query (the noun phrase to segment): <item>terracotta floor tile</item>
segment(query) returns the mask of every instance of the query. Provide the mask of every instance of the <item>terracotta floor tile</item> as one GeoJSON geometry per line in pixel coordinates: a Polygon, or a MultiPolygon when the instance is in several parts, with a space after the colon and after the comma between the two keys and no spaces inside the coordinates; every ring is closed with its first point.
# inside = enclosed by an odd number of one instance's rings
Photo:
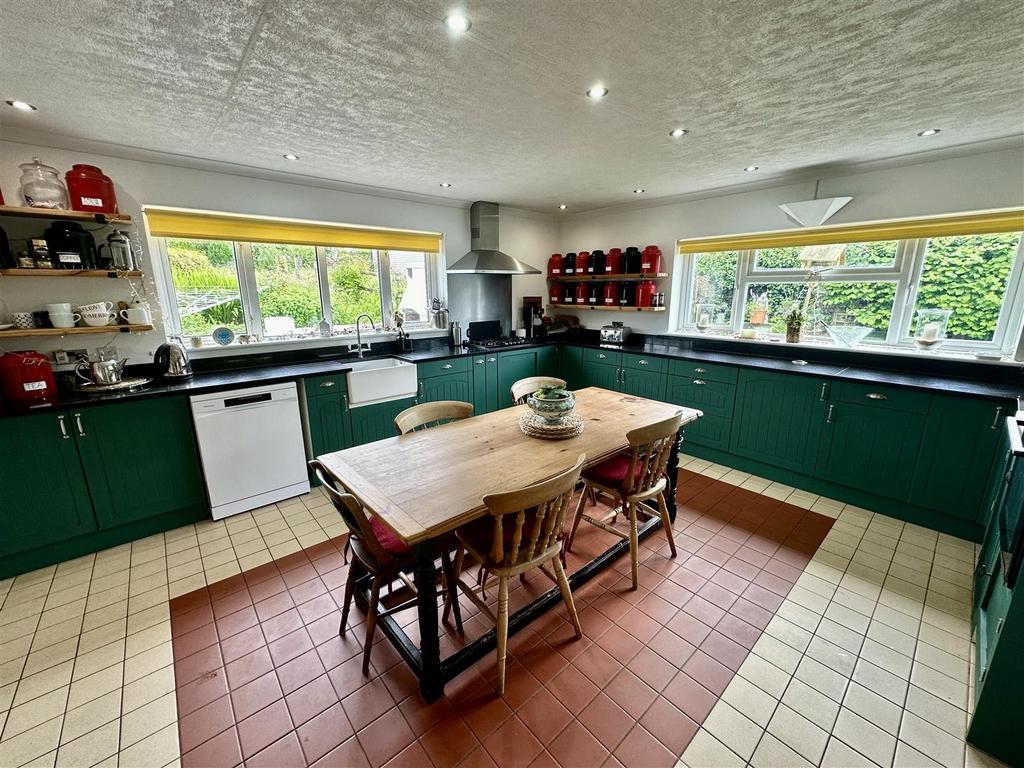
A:
{"type": "Polygon", "coordinates": [[[300,688],[286,695],[285,698],[293,723],[299,726],[339,701],[336,693],[327,675],[323,674],[300,688]]]}
{"type": "Polygon", "coordinates": [[[217,736],[206,741],[198,747],[182,754],[181,759],[182,768],[209,768],[213,766],[222,766],[227,767],[239,765],[242,761],[242,755],[239,742],[238,734],[235,728],[230,728],[217,736]]]}
{"type": "Polygon", "coordinates": [[[271,671],[231,692],[232,705],[237,721],[241,721],[283,697],[283,693],[280,687],[275,673],[271,671]]]}
{"type": "Polygon", "coordinates": [[[230,689],[237,689],[275,669],[271,657],[266,647],[263,647],[227,664],[225,668],[230,689]]]}
{"type": "Polygon", "coordinates": [[[735,673],[746,658],[749,650],[717,631],[713,631],[700,647],[702,651],[735,673]]]}
{"type": "MultiPolygon", "coordinates": [[[[754,578],[758,573],[761,568],[740,558],[734,556],[722,566],[722,572],[728,573],[740,578],[748,582],[754,578]]],[[[730,586],[719,578],[718,583],[721,583],[725,586],[730,586]]]]}
{"type": "Polygon", "coordinates": [[[254,755],[286,734],[293,731],[293,726],[284,701],[279,700],[238,722],[238,734],[243,756],[247,758],[254,755]]]}
{"type": "Polygon", "coordinates": [[[328,589],[318,574],[305,582],[289,588],[289,591],[295,604],[299,606],[309,602],[318,597],[327,596],[328,589]]]}
{"type": "Polygon", "coordinates": [[[212,606],[214,616],[217,620],[224,618],[253,604],[252,598],[248,589],[241,589],[227,595],[213,600],[212,606]]]}
{"type": "Polygon", "coordinates": [[[225,663],[229,663],[266,645],[262,629],[257,625],[233,635],[221,641],[221,652],[225,663]]]}
{"type": "Polygon", "coordinates": [[[702,723],[717,701],[717,696],[696,681],[684,672],[680,672],[667,686],[662,695],[698,724],[702,723]]]}
{"type": "Polygon", "coordinates": [[[640,719],[640,724],[671,752],[681,756],[700,726],[663,697],[659,697],[651,706],[640,719]]]}
{"type": "Polygon", "coordinates": [[[613,701],[609,696],[602,692],[589,703],[577,717],[578,721],[584,725],[609,751],[614,749],[635,723],[635,719],[613,701]]]}
{"type": "Polygon", "coordinates": [[[613,754],[625,768],[674,768],[677,757],[641,726],[637,723],[618,746],[613,754]]]}
{"type": "Polygon", "coordinates": [[[447,698],[443,697],[428,705],[419,694],[414,694],[398,705],[411,729],[417,736],[421,736],[438,724],[456,716],[452,707],[447,698]]]}
{"type": "Polygon", "coordinates": [[[221,654],[221,648],[219,644],[214,644],[180,660],[175,663],[175,673],[176,681],[179,686],[192,681],[224,666],[221,654]]]}
{"type": "Polygon", "coordinates": [[[245,589],[247,585],[243,574],[236,574],[225,579],[219,581],[208,586],[211,601],[215,601],[241,589],[245,589]]]}
{"type": "Polygon", "coordinates": [[[221,642],[230,637],[246,629],[256,626],[259,622],[254,607],[250,605],[242,609],[217,620],[216,623],[217,632],[221,642]]]}
{"type": "Polygon", "coordinates": [[[210,604],[202,604],[190,610],[176,613],[175,620],[172,626],[172,636],[177,637],[184,635],[212,623],[214,619],[214,614],[210,604]]]}
{"type": "Polygon", "coordinates": [[[311,649],[305,653],[277,667],[277,675],[283,691],[286,694],[293,692],[309,682],[323,675],[326,671],[315,650],[311,649]]]}
{"type": "Polygon", "coordinates": [[[792,582],[768,572],[767,570],[763,570],[753,581],[754,584],[761,586],[778,595],[785,597],[789,592],[792,587],[792,582]]]}
{"type": "Polygon", "coordinates": [[[604,688],[604,693],[608,696],[635,719],[639,718],[657,696],[657,692],[628,669],[624,669],[604,688]]]}
{"type": "Polygon", "coordinates": [[[477,737],[481,741],[514,714],[508,704],[488,687],[476,690],[464,698],[460,699],[455,705],[456,710],[477,737]]]}
{"type": "Polygon", "coordinates": [[[741,597],[736,602],[730,610],[730,614],[735,615],[747,623],[759,630],[763,630],[773,617],[774,613],[741,597]]]}
{"type": "Polygon", "coordinates": [[[621,669],[622,665],[601,648],[597,646],[590,647],[574,661],[573,665],[596,685],[601,688],[608,684],[621,669]]]}
{"type": "Polygon", "coordinates": [[[773,613],[778,610],[782,603],[784,598],[773,592],[757,584],[752,583],[743,593],[743,597],[755,604],[773,613]]]}
{"type": "Polygon", "coordinates": [[[699,646],[711,631],[711,627],[683,610],[667,623],[666,628],[694,647],[699,646]]]}
{"type": "Polygon", "coordinates": [[[724,610],[728,610],[734,603],[738,596],[723,586],[718,585],[712,580],[707,583],[698,591],[697,595],[724,610]]]}
{"type": "Polygon", "coordinates": [[[556,700],[553,694],[546,690],[542,689],[519,708],[516,714],[527,726],[534,735],[543,745],[547,746],[573,718],[572,714],[556,700]]]}
{"type": "Polygon", "coordinates": [[[354,731],[340,703],[336,703],[321,713],[299,726],[296,730],[299,742],[308,764],[311,764],[330,752],[353,735],[354,731]]]}
{"type": "Polygon", "coordinates": [[[612,626],[596,640],[596,644],[604,650],[613,658],[620,663],[626,665],[644,647],[643,643],[619,626],[612,626]]]}
{"type": "Polygon", "coordinates": [[[282,577],[290,590],[313,579],[318,579],[319,575],[307,557],[307,561],[287,570],[282,568],[282,577]]]}
{"type": "Polygon", "coordinates": [[[250,758],[246,759],[246,768],[289,768],[307,766],[307,764],[295,732],[291,732],[250,758]]]}
{"type": "Polygon", "coordinates": [[[231,706],[229,697],[225,695],[179,719],[180,749],[182,753],[188,752],[236,724],[231,706]]]}
{"type": "Polygon", "coordinates": [[[182,717],[206,705],[228,693],[225,671],[220,669],[208,673],[197,679],[177,688],[178,716],[182,717]]]}
{"type": "Polygon", "coordinates": [[[749,650],[754,645],[761,635],[761,630],[745,621],[732,613],[728,613],[716,626],[716,630],[734,642],[749,650]]]}
{"type": "Polygon", "coordinates": [[[313,768],[369,768],[370,764],[356,736],[352,736],[348,740],[316,762],[313,768]]]}
{"type": "MultiPolygon", "coordinates": [[[[307,627],[316,620],[325,616],[338,612],[338,608],[333,598],[325,592],[325,593],[315,597],[298,605],[297,610],[304,623],[307,627]]],[[[334,633],[338,632],[336,623],[334,627],[334,633]]],[[[340,613],[338,615],[340,619],[340,613]]]]}
{"type": "Polygon", "coordinates": [[[179,661],[219,642],[215,626],[212,622],[196,629],[173,637],[173,649],[175,661],[179,661]]]}
{"type": "Polygon", "coordinates": [[[176,616],[202,605],[210,603],[210,597],[208,587],[203,587],[188,593],[172,598],[169,602],[169,606],[171,614],[176,616]]]}
{"type": "Polygon", "coordinates": [[[609,749],[603,744],[585,727],[579,721],[572,721],[548,747],[548,750],[557,763],[565,768],[574,768],[578,766],[600,766],[610,754],[609,749]]]}
{"type": "Polygon", "coordinates": [[[415,738],[397,707],[392,709],[369,725],[358,732],[358,739],[371,765],[375,768],[382,766],[407,747],[415,738]]]}
{"type": "Polygon", "coordinates": [[[378,679],[372,679],[356,691],[342,700],[343,707],[353,727],[358,731],[393,707],[395,703],[383,682],[378,679]]]}
{"type": "Polygon", "coordinates": [[[601,690],[591,682],[584,674],[574,667],[568,667],[550,681],[546,687],[564,707],[574,714],[578,714],[601,690]]]}
{"type": "Polygon", "coordinates": [[[414,741],[397,755],[385,764],[385,768],[430,768],[433,764],[426,752],[418,741],[414,741]]]}
{"type": "Polygon", "coordinates": [[[512,768],[522,766],[527,766],[539,755],[543,748],[541,744],[520,719],[514,716],[506,721],[483,741],[483,745],[499,768],[512,768]]]}
{"type": "Polygon", "coordinates": [[[481,745],[475,749],[458,764],[458,768],[497,768],[497,765],[485,748],[481,745]]]}
{"type": "Polygon", "coordinates": [[[541,642],[529,651],[522,660],[523,665],[542,683],[548,683],[568,666],[569,662],[566,658],[546,642],[541,642]]]}
{"type": "Polygon", "coordinates": [[[682,608],[682,611],[689,614],[708,626],[712,627],[719,622],[726,612],[724,610],[697,594],[682,608]]]}
{"type": "MultiPolygon", "coordinates": [[[[642,648],[625,667],[654,690],[661,691],[671,680],[677,672],[677,666],[659,654],[652,640],[652,646],[642,648]]],[[[692,646],[679,638],[668,630],[662,630],[667,638],[673,638],[672,647],[663,649],[667,652],[680,659],[679,663],[683,664],[693,650],[692,646]]]]}
{"type": "Polygon", "coordinates": [[[313,649],[312,642],[304,626],[277,639],[268,642],[268,647],[275,666],[279,666],[313,649]]]}
{"type": "Polygon", "coordinates": [[[257,614],[262,622],[280,614],[294,606],[293,600],[287,591],[283,591],[265,599],[259,601],[254,604],[257,614]]]}
{"type": "MultiPolygon", "coordinates": [[[[268,572],[266,577],[254,584],[249,584],[249,591],[253,601],[257,603],[275,595],[285,592],[287,588],[275,565],[272,573],[268,572]]],[[[247,576],[252,572],[247,572],[247,576]]]]}
{"type": "Polygon", "coordinates": [[[733,671],[698,649],[681,669],[683,671],[714,694],[721,696],[733,676],[733,671]]]}
{"type": "Polygon", "coordinates": [[[432,762],[436,766],[449,766],[454,765],[471,753],[480,743],[460,716],[450,715],[421,735],[419,741],[432,762]]]}
{"type": "Polygon", "coordinates": [[[643,598],[636,606],[647,615],[662,625],[674,616],[678,609],[667,601],[656,594],[652,592],[643,598]]]}
{"type": "Polygon", "coordinates": [[[647,642],[661,629],[662,625],[637,608],[633,608],[619,620],[618,625],[624,629],[642,642],[647,642]]]}

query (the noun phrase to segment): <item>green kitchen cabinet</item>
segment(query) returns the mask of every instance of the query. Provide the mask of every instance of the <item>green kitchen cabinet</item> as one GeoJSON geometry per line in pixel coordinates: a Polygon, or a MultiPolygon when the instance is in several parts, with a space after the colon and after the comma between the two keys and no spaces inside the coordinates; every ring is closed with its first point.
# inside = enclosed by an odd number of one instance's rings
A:
{"type": "Polygon", "coordinates": [[[307,396],[306,403],[312,453],[314,457],[352,447],[353,442],[351,418],[347,400],[347,394],[343,389],[311,397],[307,396]]]}
{"type": "Polygon", "coordinates": [[[566,381],[567,388],[571,390],[581,389],[585,385],[583,354],[583,348],[576,346],[560,344],[556,347],[558,364],[556,376],[566,381]]]}
{"type": "Polygon", "coordinates": [[[889,409],[876,405],[834,401],[827,404],[815,474],[822,479],[900,500],[907,498],[924,427],[924,418],[921,414],[889,409]]]}
{"type": "Polygon", "coordinates": [[[514,403],[511,394],[511,387],[518,380],[538,375],[538,349],[525,349],[498,353],[497,358],[497,408],[511,407],[514,403]]]}
{"type": "Polygon", "coordinates": [[[910,501],[921,506],[985,524],[982,500],[987,486],[1001,436],[1005,429],[1006,405],[998,402],[935,394],[932,399],[910,492],[910,501]]]}
{"type": "Polygon", "coordinates": [[[810,475],[815,468],[828,388],[827,382],[812,377],[749,369],[739,370],[730,452],[740,456],[810,475]]]}
{"type": "Polygon", "coordinates": [[[557,377],[559,368],[558,357],[558,349],[553,345],[547,346],[536,348],[537,370],[537,375],[557,377]]]}
{"type": "Polygon", "coordinates": [[[685,426],[683,432],[685,440],[692,443],[722,450],[728,450],[732,426],[736,385],[717,381],[672,375],[668,377],[666,396],[665,401],[702,411],[703,417],[685,426]]]}
{"type": "Polygon", "coordinates": [[[620,374],[621,368],[618,366],[592,362],[585,359],[583,370],[583,386],[588,387],[592,386],[615,391],[619,391],[620,374]]]}
{"type": "MultiPolygon", "coordinates": [[[[95,530],[97,526],[85,476],[74,437],[73,419],[68,412],[52,412],[0,419],[0,443],[5,447],[3,460],[0,464],[0,491],[4,495],[0,516],[0,556],[44,546],[95,530]]],[[[120,463],[139,452],[133,451],[128,458],[122,455],[120,463]]]]}
{"type": "Polygon", "coordinates": [[[497,408],[497,356],[493,353],[483,355],[474,355],[472,362],[472,373],[474,414],[478,415],[491,412],[497,408]]]}
{"type": "Polygon", "coordinates": [[[416,398],[405,398],[381,403],[350,408],[353,442],[355,446],[395,436],[397,433],[394,420],[400,412],[416,404],[416,398]]]}
{"type": "Polygon", "coordinates": [[[101,527],[112,527],[167,513],[204,505],[206,497],[188,402],[185,397],[159,397],[70,412],[74,432],[97,520],[101,527]],[[159,450],[147,451],[133,450],[139,435],[150,436],[159,443],[159,450]]]}
{"type": "Polygon", "coordinates": [[[666,397],[666,375],[661,372],[633,368],[623,365],[619,370],[619,383],[618,390],[631,395],[656,400],[664,401],[666,397]]]}
{"type": "Polygon", "coordinates": [[[419,381],[418,402],[430,402],[442,400],[456,400],[466,402],[473,402],[473,385],[472,360],[468,358],[454,358],[418,365],[419,381]]]}

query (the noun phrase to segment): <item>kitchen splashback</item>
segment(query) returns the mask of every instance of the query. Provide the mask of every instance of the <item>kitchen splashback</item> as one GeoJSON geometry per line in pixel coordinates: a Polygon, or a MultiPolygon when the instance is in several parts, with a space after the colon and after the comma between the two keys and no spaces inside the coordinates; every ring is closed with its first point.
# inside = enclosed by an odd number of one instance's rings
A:
{"type": "Polygon", "coordinates": [[[464,333],[470,321],[497,320],[501,323],[503,335],[513,335],[515,330],[512,320],[512,275],[470,274],[449,274],[447,278],[448,282],[448,301],[451,320],[461,322],[464,333]]]}

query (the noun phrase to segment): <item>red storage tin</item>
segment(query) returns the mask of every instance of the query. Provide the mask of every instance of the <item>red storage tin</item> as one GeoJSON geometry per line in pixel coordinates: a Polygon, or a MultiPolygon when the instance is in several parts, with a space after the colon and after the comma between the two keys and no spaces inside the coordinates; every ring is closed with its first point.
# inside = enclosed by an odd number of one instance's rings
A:
{"type": "Polygon", "coordinates": [[[562,284],[558,282],[551,282],[549,285],[549,302],[552,304],[559,304],[562,302],[563,292],[562,284]]]}
{"type": "Polygon", "coordinates": [[[619,289],[619,284],[615,282],[609,282],[604,285],[603,299],[604,306],[617,306],[619,303],[620,290],[619,289]]]}
{"type": "Polygon", "coordinates": [[[564,260],[561,253],[555,253],[550,256],[548,263],[548,273],[549,277],[558,277],[562,275],[563,265],[564,260]]]}
{"type": "Polygon", "coordinates": [[[585,305],[588,303],[589,293],[588,287],[586,283],[578,283],[575,288],[575,303],[581,305],[585,305]]]}
{"type": "Polygon", "coordinates": [[[577,253],[576,260],[576,267],[575,274],[579,276],[587,275],[590,258],[590,253],[586,251],[581,251],[577,253]]]}
{"type": "Polygon", "coordinates": [[[84,164],[75,164],[65,175],[72,210],[116,214],[118,210],[114,186],[113,182],[98,167],[84,164]]]}
{"type": "Polygon", "coordinates": [[[652,307],[654,304],[653,299],[657,290],[656,285],[653,281],[646,280],[641,282],[637,285],[636,294],[636,306],[641,307],[652,307]]]}
{"type": "Polygon", "coordinates": [[[605,274],[621,274],[623,270],[622,267],[622,251],[618,248],[612,248],[607,252],[605,263],[605,274]]]}
{"type": "Polygon", "coordinates": [[[641,266],[641,272],[645,274],[658,274],[661,270],[661,251],[656,245],[649,245],[642,251],[641,266]]]}
{"type": "Polygon", "coordinates": [[[34,351],[12,351],[0,356],[0,387],[5,405],[14,413],[21,413],[36,407],[55,404],[59,399],[53,370],[47,357],[34,351]]]}

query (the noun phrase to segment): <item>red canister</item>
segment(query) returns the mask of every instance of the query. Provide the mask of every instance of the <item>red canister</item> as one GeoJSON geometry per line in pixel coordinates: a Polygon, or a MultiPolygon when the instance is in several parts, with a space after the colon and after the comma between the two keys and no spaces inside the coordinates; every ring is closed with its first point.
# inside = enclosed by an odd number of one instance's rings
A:
{"type": "Polygon", "coordinates": [[[563,257],[561,253],[555,253],[550,256],[548,263],[548,273],[549,277],[558,277],[562,275],[563,265],[563,257]]]}
{"type": "Polygon", "coordinates": [[[575,288],[575,303],[579,305],[585,305],[588,303],[589,291],[586,283],[578,283],[575,288]]]}
{"type": "Polygon", "coordinates": [[[563,294],[562,284],[558,282],[551,282],[549,285],[549,300],[551,304],[559,304],[562,302],[563,294]]]}
{"type": "Polygon", "coordinates": [[[604,306],[617,306],[619,303],[619,284],[615,282],[608,282],[604,284],[603,300],[604,306]]]}
{"type": "Polygon", "coordinates": [[[72,210],[114,214],[118,213],[114,184],[98,167],[84,164],[75,164],[65,175],[72,210]]]}
{"type": "Polygon", "coordinates": [[[656,284],[652,281],[648,280],[644,280],[637,285],[636,294],[636,306],[641,307],[652,307],[654,304],[654,296],[656,292],[656,284]]]}
{"type": "Polygon", "coordinates": [[[661,251],[656,245],[649,245],[642,251],[641,266],[641,272],[645,274],[658,274],[661,269],[661,251]]]}
{"type": "Polygon", "coordinates": [[[586,251],[581,251],[577,253],[576,262],[576,275],[587,275],[590,258],[590,253],[586,251]]]}
{"type": "Polygon", "coordinates": [[[622,274],[622,252],[620,248],[611,248],[606,255],[605,266],[605,274],[622,274]]]}
{"type": "Polygon", "coordinates": [[[47,357],[34,351],[16,351],[0,355],[0,388],[5,404],[14,413],[24,412],[36,407],[58,403],[58,394],[53,370],[47,357]]]}

